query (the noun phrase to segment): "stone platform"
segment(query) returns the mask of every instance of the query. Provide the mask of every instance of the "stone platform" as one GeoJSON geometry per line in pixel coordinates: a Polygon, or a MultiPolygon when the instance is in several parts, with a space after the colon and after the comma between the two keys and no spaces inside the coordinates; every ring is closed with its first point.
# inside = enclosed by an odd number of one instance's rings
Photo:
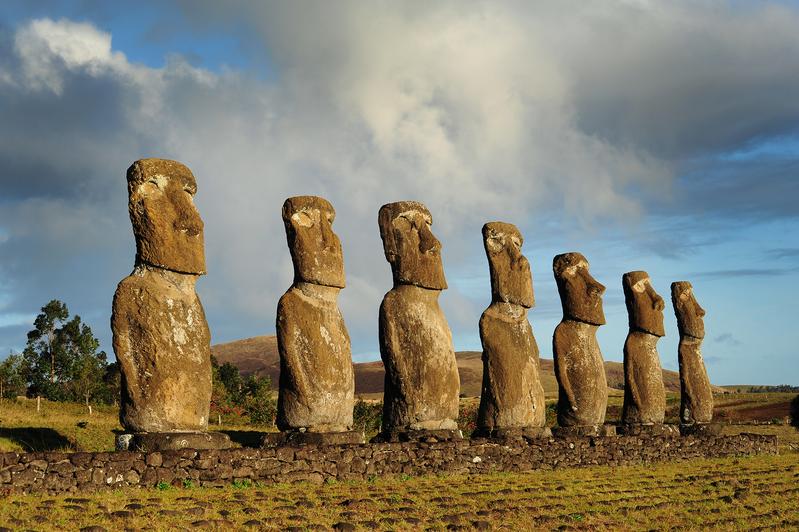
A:
{"type": "Polygon", "coordinates": [[[625,425],[621,424],[616,429],[617,434],[631,436],[652,436],[675,437],[680,437],[680,430],[676,425],[662,424],[651,424],[625,425]]]}
{"type": "Polygon", "coordinates": [[[593,436],[594,437],[611,437],[616,435],[616,426],[607,424],[603,425],[593,425],[566,427],[555,427],[551,429],[554,437],[559,438],[569,438],[593,436]]]}
{"type": "Polygon", "coordinates": [[[195,449],[226,449],[233,446],[228,435],[218,432],[161,432],[159,433],[145,433],[121,434],[116,437],[116,450],[121,451],[132,451],[145,452],[177,450],[188,448],[195,449]]]}
{"type": "Polygon", "coordinates": [[[0,453],[0,495],[13,492],[63,493],[139,487],[151,488],[164,483],[182,487],[189,480],[196,486],[226,486],[235,481],[249,481],[264,484],[287,483],[302,481],[321,484],[327,481],[365,480],[379,476],[401,475],[474,474],[497,472],[523,472],[557,468],[602,465],[617,466],[701,458],[736,457],[759,454],[778,454],[777,436],[739,434],[726,436],[643,437],[637,436],[561,438],[496,442],[481,439],[444,441],[435,443],[415,442],[318,446],[314,445],[214,450],[185,449],[157,452],[128,452],[67,453],[59,452],[20,453],[0,453]]]}
{"type": "Polygon", "coordinates": [[[291,445],[352,445],[365,443],[365,436],[363,432],[355,431],[324,433],[314,432],[286,431],[288,432],[266,433],[262,441],[262,447],[271,447],[291,445]]]}
{"type": "Polygon", "coordinates": [[[722,432],[722,425],[718,423],[696,423],[698,424],[686,425],[680,425],[679,428],[680,434],[685,436],[689,435],[704,436],[719,436],[722,432]]]}
{"type": "Polygon", "coordinates": [[[506,428],[484,429],[477,429],[472,434],[472,439],[480,438],[499,441],[523,440],[534,440],[544,438],[551,438],[553,435],[551,429],[547,427],[527,427],[525,428],[506,428]]]}
{"type": "Polygon", "coordinates": [[[433,443],[462,440],[463,436],[461,430],[435,429],[430,429],[426,430],[390,431],[380,433],[371,440],[371,443],[385,443],[416,442],[433,443]]]}

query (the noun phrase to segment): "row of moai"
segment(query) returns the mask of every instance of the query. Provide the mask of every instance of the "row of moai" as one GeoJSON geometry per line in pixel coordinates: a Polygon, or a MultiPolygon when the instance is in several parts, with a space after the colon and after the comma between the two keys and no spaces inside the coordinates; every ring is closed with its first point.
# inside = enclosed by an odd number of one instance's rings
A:
{"type": "MultiPolygon", "coordinates": [[[[202,221],[192,199],[198,186],[190,170],[179,162],[144,158],[127,169],[129,208],[137,250],[134,271],[117,286],[112,313],[113,348],[122,370],[121,424],[128,433],[117,439],[119,449],[222,448],[231,445],[226,435],[207,431],[211,392],[210,333],[194,283],[206,273],[202,221]]],[[[280,365],[277,425],[281,433],[266,435],[265,446],[286,443],[362,443],[364,433],[353,430],[354,380],[350,339],[336,300],[345,283],[342,246],[332,227],[336,211],[327,200],[313,195],[287,198],[281,210],[294,269],[294,282],[278,303],[276,325],[280,365]]],[[[379,345],[385,371],[382,429],[376,441],[439,440],[458,439],[459,377],[451,333],[437,298],[447,286],[440,253],[441,245],[431,231],[432,215],[421,202],[403,201],[381,206],[377,219],[385,253],[393,274],[393,287],[385,296],[379,310],[379,345]]],[[[522,251],[523,236],[513,224],[494,221],[483,226],[483,240],[489,264],[492,300],[479,322],[484,372],[475,436],[506,439],[548,437],[544,393],[539,374],[539,351],[526,313],[535,305],[530,265],[522,251]]],[[[553,350],[559,391],[556,436],[611,435],[616,428],[604,424],[608,396],[604,362],[596,337],[597,328],[606,323],[601,302],[605,287],[590,276],[588,260],[578,252],[555,256],[553,266],[564,315],[553,336],[553,350]]],[[[625,394],[620,430],[626,434],[675,432],[664,423],[665,391],[656,343],[664,335],[663,302],[644,271],[624,273],[623,282],[630,329],[624,348],[625,394]]],[[[712,391],[701,355],[704,312],[696,302],[689,282],[672,283],[672,299],[678,322],[682,433],[712,431],[712,391]]]]}

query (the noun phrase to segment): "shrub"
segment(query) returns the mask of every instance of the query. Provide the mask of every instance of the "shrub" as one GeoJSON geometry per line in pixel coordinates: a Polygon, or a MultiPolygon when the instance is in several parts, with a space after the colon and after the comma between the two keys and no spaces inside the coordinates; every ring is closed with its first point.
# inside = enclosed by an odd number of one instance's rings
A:
{"type": "Polygon", "coordinates": [[[382,419],[382,410],[383,406],[382,402],[367,402],[359,398],[355,404],[353,414],[355,430],[362,430],[368,435],[373,435],[378,433],[381,427],[382,419]]]}

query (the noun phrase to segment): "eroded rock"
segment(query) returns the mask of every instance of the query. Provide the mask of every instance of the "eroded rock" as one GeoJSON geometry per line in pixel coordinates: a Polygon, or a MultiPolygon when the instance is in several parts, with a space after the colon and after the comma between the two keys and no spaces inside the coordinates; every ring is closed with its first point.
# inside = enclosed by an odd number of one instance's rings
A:
{"type": "Polygon", "coordinates": [[[701,346],[705,333],[703,319],[705,312],[695,299],[691,283],[686,281],[672,282],[671,289],[672,301],[677,321],[680,338],[678,349],[679,370],[681,387],[680,421],[688,426],[696,423],[711,423],[713,415],[713,399],[712,390],[701,352],[701,346]]]}
{"type": "Polygon", "coordinates": [[[596,337],[597,328],[606,323],[602,305],[602,296],[606,288],[590,275],[588,261],[581,253],[567,253],[556,256],[553,261],[553,269],[563,309],[563,319],[556,328],[553,337],[553,349],[556,378],[559,386],[558,423],[562,428],[589,427],[591,433],[599,433],[599,426],[604,423],[607,404],[607,383],[602,355],[596,337]]]}
{"type": "Polygon", "coordinates": [[[546,414],[544,393],[539,374],[539,351],[526,313],[534,304],[531,272],[529,262],[521,252],[523,240],[521,233],[514,225],[500,222],[492,222],[484,225],[482,233],[489,266],[493,301],[480,318],[479,327],[483,350],[483,378],[481,398],[477,422],[477,435],[496,435],[512,428],[544,428],[546,421],[546,414]]]}
{"type": "Polygon", "coordinates": [[[354,379],[349,335],[337,303],[338,294],[345,285],[342,248],[339,239],[332,229],[335,212],[331,204],[323,198],[312,196],[300,196],[287,199],[283,206],[282,214],[295,272],[294,283],[279,301],[277,311],[277,338],[281,364],[277,425],[283,431],[342,432],[351,430],[353,425],[354,379]]]}
{"type": "Polygon", "coordinates": [[[440,292],[447,287],[440,254],[441,245],[431,231],[432,218],[427,208],[419,202],[405,201],[385,205],[380,209],[378,219],[385,255],[392,268],[394,288],[385,295],[379,312],[379,335],[381,356],[386,370],[384,394],[383,433],[391,433],[430,430],[456,430],[459,401],[459,378],[450,329],[438,302],[440,292]]]}
{"type": "Polygon", "coordinates": [[[113,346],[122,374],[121,425],[130,432],[201,431],[207,427],[211,392],[210,335],[202,305],[195,291],[195,282],[205,272],[203,224],[192,200],[197,188],[195,178],[187,167],[178,162],[158,159],[144,159],[134,163],[127,171],[130,215],[137,247],[136,263],[132,274],[120,282],[114,297],[112,318],[113,346]]]}
{"type": "Polygon", "coordinates": [[[624,345],[624,359],[625,391],[621,422],[625,425],[662,424],[665,417],[666,400],[661,367],[657,350],[657,342],[665,333],[663,321],[664,301],[655,291],[648,274],[642,271],[635,271],[623,274],[622,282],[629,319],[629,332],[624,345]]]}

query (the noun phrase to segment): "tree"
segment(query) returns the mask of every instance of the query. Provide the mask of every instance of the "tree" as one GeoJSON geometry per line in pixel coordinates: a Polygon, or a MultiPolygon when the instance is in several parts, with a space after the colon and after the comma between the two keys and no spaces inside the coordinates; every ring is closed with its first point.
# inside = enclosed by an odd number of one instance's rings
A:
{"type": "Polygon", "coordinates": [[[244,381],[241,376],[238,367],[229,362],[227,362],[218,367],[218,376],[221,383],[223,384],[227,391],[228,397],[235,403],[241,402],[243,394],[244,381]]]}
{"type": "Polygon", "coordinates": [[[25,392],[24,365],[22,355],[12,353],[11,352],[7,358],[0,363],[0,399],[9,398],[13,398],[25,392]]]}
{"type": "Polygon", "coordinates": [[[41,312],[34,321],[34,329],[27,333],[27,345],[23,353],[25,359],[29,382],[36,393],[48,396],[54,394],[59,373],[63,373],[63,364],[58,364],[64,360],[57,345],[56,339],[59,326],[66,321],[69,315],[66,305],[58,300],[51,300],[48,304],[41,308],[41,312]]]}
{"type": "Polygon", "coordinates": [[[251,374],[244,383],[243,390],[243,406],[245,407],[250,418],[250,423],[254,425],[265,425],[270,426],[274,424],[277,411],[277,405],[271,389],[271,378],[267,376],[260,377],[256,375],[251,374]]]}
{"type": "Polygon", "coordinates": [[[81,318],[76,315],[70,320],[67,305],[57,300],[52,300],[42,308],[34,323],[34,329],[27,334],[28,342],[23,354],[25,365],[26,380],[29,384],[29,394],[41,395],[51,400],[64,400],[83,401],[88,405],[93,398],[100,395],[104,384],[103,379],[108,365],[105,352],[99,350],[100,344],[88,325],[81,322],[81,318]]]}

